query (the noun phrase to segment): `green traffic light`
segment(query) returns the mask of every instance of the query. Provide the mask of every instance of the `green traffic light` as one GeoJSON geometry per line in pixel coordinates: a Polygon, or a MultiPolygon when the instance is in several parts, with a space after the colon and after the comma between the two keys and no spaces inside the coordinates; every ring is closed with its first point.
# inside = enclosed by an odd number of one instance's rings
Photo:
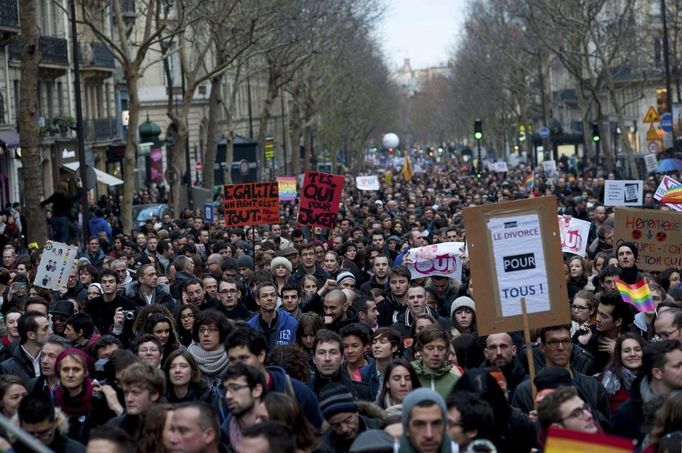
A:
{"type": "Polygon", "coordinates": [[[481,140],[483,135],[481,132],[475,132],[474,137],[477,140],[481,140]]]}
{"type": "Polygon", "coordinates": [[[600,136],[596,135],[598,136],[593,136],[593,141],[595,142],[599,142],[600,140],[600,136]]]}

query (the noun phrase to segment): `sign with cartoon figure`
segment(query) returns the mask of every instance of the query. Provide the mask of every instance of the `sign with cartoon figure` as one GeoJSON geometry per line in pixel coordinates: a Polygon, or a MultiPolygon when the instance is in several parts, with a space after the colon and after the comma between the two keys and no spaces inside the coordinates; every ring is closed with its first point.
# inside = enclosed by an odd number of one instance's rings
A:
{"type": "Polygon", "coordinates": [[[44,248],[34,281],[34,285],[52,290],[57,291],[66,286],[67,281],[74,265],[78,250],[77,246],[69,246],[60,242],[48,241],[44,248]]]}

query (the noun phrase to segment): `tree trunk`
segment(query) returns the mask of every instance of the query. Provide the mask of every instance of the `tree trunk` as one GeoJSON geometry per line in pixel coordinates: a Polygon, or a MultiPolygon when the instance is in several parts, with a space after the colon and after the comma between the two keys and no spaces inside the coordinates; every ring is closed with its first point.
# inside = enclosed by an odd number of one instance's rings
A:
{"type": "Polygon", "coordinates": [[[291,105],[289,121],[290,127],[290,137],[291,171],[290,173],[295,176],[301,173],[300,147],[302,130],[301,123],[300,109],[298,103],[298,101],[295,96],[291,105]]]}
{"type": "Polygon", "coordinates": [[[310,169],[315,170],[313,164],[313,160],[316,160],[314,154],[313,145],[313,130],[312,125],[306,125],[304,128],[304,150],[305,156],[304,163],[305,167],[304,170],[310,169]]]}
{"type": "Polygon", "coordinates": [[[265,157],[265,140],[268,124],[274,103],[277,97],[278,91],[276,82],[277,78],[271,77],[269,85],[268,84],[267,94],[263,104],[259,120],[259,127],[257,136],[260,171],[261,176],[259,180],[264,181],[269,180],[271,175],[270,166],[265,157]]]}
{"type": "Polygon", "coordinates": [[[22,78],[20,86],[20,141],[22,152],[22,157],[24,188],[24,195],[26,204],[25,213],[28,226],[28,243],[36,242],[40,245],[44,244],[47,239],[47,226],[45,214],[39,203],[44,194],[43,176],[39,146],[37,94],[38,80],[38,69],[40,58],[40,50],[38,46],[40,32],[37,25],[35,0],[21,0],[19,4],[19,11],[22,43],[21,56],[21,68],[22,78]]]}
{"type": "MultiPolygon", "coordinates": [[[[185,156],[186,150],[185,148],[189,133],[186,123],[181,120],[186,119],[187,115],[176,116],[178,115],[173,115],[173,120],[176,125],[177,129],[176,139],[174,145],[174,150],[172,160],[173,165],[179,169],[185,168],[185,156]]],[[[181,188],[186,191],[187,187],[183,185],[185,184],[179,183],[171,186],[171,191],[173,203],[173,210],[176,216],[186,207],[181,205],[180,192],[181,188]]],[[[186,171],[189,176],[191,169],[187,167],[186,171]]],[[[191,184],[191,174],[188,182],[191,184]]],[[[179,174],[184,174],[181,170],[179,174]]]]}
{"type": "Polygon", "coordinates": [[[215,164],[217,149],[217,135],[218,137],[217,125],[220,114],[220,110],[219,106],[221,99],[221,93],[223,77],[222,72],[211,79],[211,90],[209,98],[209,108],[206,146],[203,158],[204,165],[203,168],[203,179],[205,187],[212,190],[214,184],[215,164]]]}
{"type": "Polygon", "coordinates": [[[125,151],[123,177],[125,183],[123,187],[123,199],[121,209],[121,221],[124,232],[130,232],[133,226],[132,211],[133,199],[135,187],[133,175],[136,164],[135,160],[137,139],[137,131],[139,122],[140,110],[140,103],[138,95],[138,90],[139,68],[135,65],[124,68],[127,85],[129,100],[129,118],[125,151]]]}

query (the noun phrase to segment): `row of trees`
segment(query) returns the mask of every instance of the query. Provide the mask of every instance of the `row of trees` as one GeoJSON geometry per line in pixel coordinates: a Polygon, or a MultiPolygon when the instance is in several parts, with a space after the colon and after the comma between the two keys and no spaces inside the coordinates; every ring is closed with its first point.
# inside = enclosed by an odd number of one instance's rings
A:
{"type": "MultiPolygon", "coordinates": [[[[476,0],[471,2],[459,44],[451,53],[449,77],[427,83],[412,102],[410,123],[404,126],[413,134],[425,134],[428,140],[455,141],[472,136],[473,118],[483,118],[486,130],[486,138],[492,148],[499,150],[517,143],[520,125],[534,124],[536,129],[546,125],[556,134],[571,120],[582,121],[584,144],[591,143],[590,122],[597,121],[602,131],[608,130],[609,122],[615,122],[623,129],[635,119],[625,113],[630,105],[643,99],[645,86],[655,81],[662,85],[662,30],[658,2],[643,0],[476,0]],[[556,96],[564,90],[575,92],[575,105],[569,106],[569,116],[560,112],[562,100],[556,96]],[[445,105],[440,108],[428,108],[423,101],[441,98],[445,105]]],[[[682,52],[679,43],[682,33],[682,13],[679,2],[667,2],[673,73],[677,73],[682,52]]],[[[602,133],[602,156],[607,169],[613,170],[612,137],[602,133]]],[[[631,144],[621,136],[619,146],[633,160],[631,144]]]]}
{"type": "MultiPolygon", "coordinates": [[[[375,0],[134,0],[135,14],[131,16],[121,0],[81,0],[78,16],[80,30],[95,37],[111,51],[120,66],[129,96],[129,119],[124,162],[124,179],[132,182],[137,142],[136,132],[140,123],[139,81],[152,65],[162,64],[169,87],[182,86],[182,94],[169,90],[167,112],[176,132],[170,164],[177,169],[184,169],[183,152],[189,136],[188,120],[195,93],[201,85],[210,82],[208,136],[204,162],[214,162],[217,138],[224,135],[228,138],[227,162],[232,160],[237,92],[251,79],[267,80],[266,94],[257,114],[258,128],[255,139],[260,143],[259,162],[265,162],[264,143],[275,102],[287,93],[290,103],[288,127],[292,174],[301,172],[300,147],[305,147],[304,165],[310,162],[313,151],[312,136],[316,139],[315,150],[327,149],[334,162],[338,151],[345,151],[353,164],[358,165],[363,144],[392,125],[395,120],[392,107],[397,95],[377,43],[371,36],[381,11],[375,0]]],[[[37,66],[41,57],[37,38],[40,34],[35,17],[35,0],[21,0],[23,59],[22,70],[37,66]]],[[[35,80],[22,74],[22,99],[34,106],[22,105],[21,133],[28,133],[36,123],[35,80]]],[[[41,174],[29,168],[39,169],[38,145],[22,136],[23,155],[37,158],[25,160],[26,174],[41,174]]],[[[125,231],[132,227],[133,184],[126,184],[123,191],[122,221],[125,231]]],[[[43,194],[36,190],[31,201],[27,195],[28,217],[42,221],[41,209],[32,209],[43,194]]],[[[203,171],[204,186],[213,187],[213,165],[206,164],[203,171]]],[[[179,213],[179,185],[170,186],[174,209],[179,213]]],[[[44,239],[44,232],[36,231],[35,241],[44,239]]],[[[40,187],[38,177],[30,187],[40,187]]]]}

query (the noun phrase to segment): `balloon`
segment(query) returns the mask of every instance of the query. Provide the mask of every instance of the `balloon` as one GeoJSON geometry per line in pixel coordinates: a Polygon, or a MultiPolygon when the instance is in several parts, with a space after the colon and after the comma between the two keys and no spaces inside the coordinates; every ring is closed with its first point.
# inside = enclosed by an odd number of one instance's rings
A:
{"type": "Polygon", "coordinates": [[[383,143],[384,148],[397,148],[399,144],[399,137],[394,133],[388,133],[383,136],[382,144],[383,143]]]}

